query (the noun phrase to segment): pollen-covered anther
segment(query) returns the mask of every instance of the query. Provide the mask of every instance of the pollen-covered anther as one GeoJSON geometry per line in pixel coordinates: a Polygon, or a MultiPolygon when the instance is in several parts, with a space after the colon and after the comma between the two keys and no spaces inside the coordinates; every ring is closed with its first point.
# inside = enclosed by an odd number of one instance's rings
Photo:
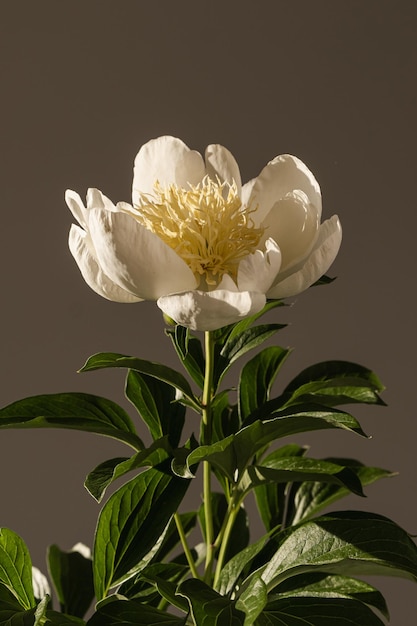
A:
{"type": "Polygon", "coordinates": [[[223,275],[228,274],[235,280],[239,263],[244,257],[256,251],[263,232],[263,228],[256,228],[250,214],[256,209],[243,206],[235,183],[215,181],[206,176],[199,185],[182,188],[172,184],[165,188],[156,181],[153,194],[140,194],[140,204],[135,207],[135,218],[145,227],[157,235],[179,255],[207,288],[215,287],[220,282],[223,275]]]}

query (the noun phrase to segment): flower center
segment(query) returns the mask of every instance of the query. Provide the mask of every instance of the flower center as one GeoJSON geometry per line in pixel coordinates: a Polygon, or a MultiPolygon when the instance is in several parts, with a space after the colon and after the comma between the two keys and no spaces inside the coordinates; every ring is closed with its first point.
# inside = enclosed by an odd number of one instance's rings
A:
{"type": "Polygon", "coordinates": [[[215,181],[206,176],[200,184],[185,189],[172,184],[164,189],[157,180],[154,186],[154,194],[141,194],[139,205],[135,207],[135,218],[145,227],[156,234],[184,260],[205,288],[209,289],[219,284],[223,275],[227,274],[236,279],[239,262],[247,255],[255,252],[264,230],[255,226],[250,214],[257,210],[242,206],[235,183],[215,181]]]}

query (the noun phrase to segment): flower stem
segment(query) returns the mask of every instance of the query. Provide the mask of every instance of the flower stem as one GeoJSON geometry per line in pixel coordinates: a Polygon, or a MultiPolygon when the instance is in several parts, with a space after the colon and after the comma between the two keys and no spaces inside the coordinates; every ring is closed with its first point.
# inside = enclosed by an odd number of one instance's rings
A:
{"type": "MultiPolygon", "coordinates": [[[[207,445],[211,444],[212,430],[212,422],[211,405],[213,394],[214,352],[214,343],[212,333],[205,331],[205,376],[202,400],[203,409],[202,416],[202,431],[203,443],[207,445]]],[[[203,501],[205,521],[206,547],[205,578],[206,582],[210,582],[214,558],[214,548],[213,544],[214,540],[211,488],[211,464],[207,461],[203,461],[203,501]]]]}
{"type": "Polygon", "coordinates": [[[199,575],[197,571],[196,566],[187,542],[186,537],[179,513],[174,513],[174,518],[179,536],[183,547],[186,558],[190,568],[190,570],[194,578],[199,578],[199,575]]]}
{"type": "Polygon", "coordinates": [[[230,502],[226,518],[226,523],[223,532],[220,533],[218,539],[221,541],[217,564],[214,578],[213,587],[216,588],[223,566],[229,541],[234,524],[240,508],[240,498],[236,491],[230,502]]]}

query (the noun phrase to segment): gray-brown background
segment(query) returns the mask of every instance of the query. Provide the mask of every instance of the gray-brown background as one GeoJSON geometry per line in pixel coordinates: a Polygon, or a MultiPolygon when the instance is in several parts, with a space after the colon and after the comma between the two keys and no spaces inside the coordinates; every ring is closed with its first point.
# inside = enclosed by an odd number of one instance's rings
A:
{"type": "MultiPolygon", "coordinates": [[[[413,533],[417,533],[415,440],[417,432],[416,419],[415,245],[416,235],[416,14],[414,2],[377,0],[207,1],[190,0],[116,1],[3,0],[0,5],[1,169],[1,404],[31,394],[75,390],[102,394],[120,400],[123,376],[115,371],[79,375],[75,373],[88,355],[100,351],[115,351],[176,364],[169,342],[163,335],[159,309],[152,303],[121,305],[102,300],[86,287],[67,249],[67,234],[72,220],[62,198],[67,186],[84,194],[87,186],[96,186],[114,200],[130,200],[131,165],[139,146],[152,137],[172,133],[200,151],[209,143],[223,143],[236,155],[245,181],[254,176],[276,154],[290,152],[305,160],[322,185],[325,217],[339,213],[344,229],[343,246],[330,274],[339,276],[333,285],[301,294],[292,308],[276,311],[274,319],[292,322],[278,340],[295,348],[283,379],[314,361],[337,358],[357,361],[375,369],[385,383],[388,407],[356,411],[372,440],[365,441],[344,432],[301,437],[312,445],[311,455],[344,454],[400,472],[400,476],[369,488],[367,501],[352,497],[347,505],[387,514],[413,533]]],[[[100,461],[124,453],[122,446],[87,434],[58,431],[0,431],[0,524],[18,531],[28,543],[36,565],[44,570],[44,548],[54,542],[67,549],[80,539],[90,545],[98,507],[81,486],[86,473],[100,461]]],[[[409,581],[377,580],[389,599],[394,626],[416,626],[417,590],[409,581]]]]}

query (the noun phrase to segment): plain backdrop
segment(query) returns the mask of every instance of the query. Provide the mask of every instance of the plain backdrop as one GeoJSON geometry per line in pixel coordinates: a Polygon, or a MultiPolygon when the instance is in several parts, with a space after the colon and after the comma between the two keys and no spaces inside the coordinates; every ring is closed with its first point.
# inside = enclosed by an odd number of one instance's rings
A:
{"type": "MultiPolygon", "coordinates": [[[[91,353],[111,350],[177,366],[159,311],[154,303],[123,305],[109,302],[94,294],[83,281],[66,245],[72,218],[63,200],[66,187],[84,194],[88,186],[97,187],[115,201],[130,200],[133,158],[144,141],[163,134],[173,134],[201,152],[208,143],[222,143],[237,157],[244,181],[258,174],[266,162],[282,152],[296,154],[312,169],[322,187],[325,218],[338,212],[344,229],[342,249],[329,274],[339,277],[332,285],[310,290],[296,298],[292,307],[276,310],[272,319],[291,324],[277,336],[280,344],[295,348],[279,385],[312,362],[330,359],[354,360],[375,370],[387,387],[384,398],[389,407],[360,407],[353,411],[372,440],[337,432],[302,436],[299,441],[310,444],[312,456],[344,455],[399,472],[399,476],[368,487],[366,499],[351,497],[341,506],[371,510],[391,517],[413,534],[417,533],[415,440],[417,435],[416,388],[416,61],[417,10],[414,1],[362,0],[83,0],[3,0],[0,5],[0,36],[1,140],[0,145],[1,401],[3,405],[28,395],[75,390],[101,394],[123,403],[123,373],[112,371],[77,375],[76,371],[91,353]]],[[[21,534],[29,546],[35,564],[45,571],[45,549],[52,542],[67,550],[79,540],[91,545],[98,507],[82,486],[85,475],[101,461],[125,454],[123,445],[93,435],[64,431],[0,431],[0,523],[21,534]]],[[[417,587],[405,580],[374,579],[387,596],[394,626],[416,626],[417,587]]],[[[198,507],[198,489],[189,504],[198,507]]],[[[198,428],[191,420],[188,431],[198,428]]]]}

